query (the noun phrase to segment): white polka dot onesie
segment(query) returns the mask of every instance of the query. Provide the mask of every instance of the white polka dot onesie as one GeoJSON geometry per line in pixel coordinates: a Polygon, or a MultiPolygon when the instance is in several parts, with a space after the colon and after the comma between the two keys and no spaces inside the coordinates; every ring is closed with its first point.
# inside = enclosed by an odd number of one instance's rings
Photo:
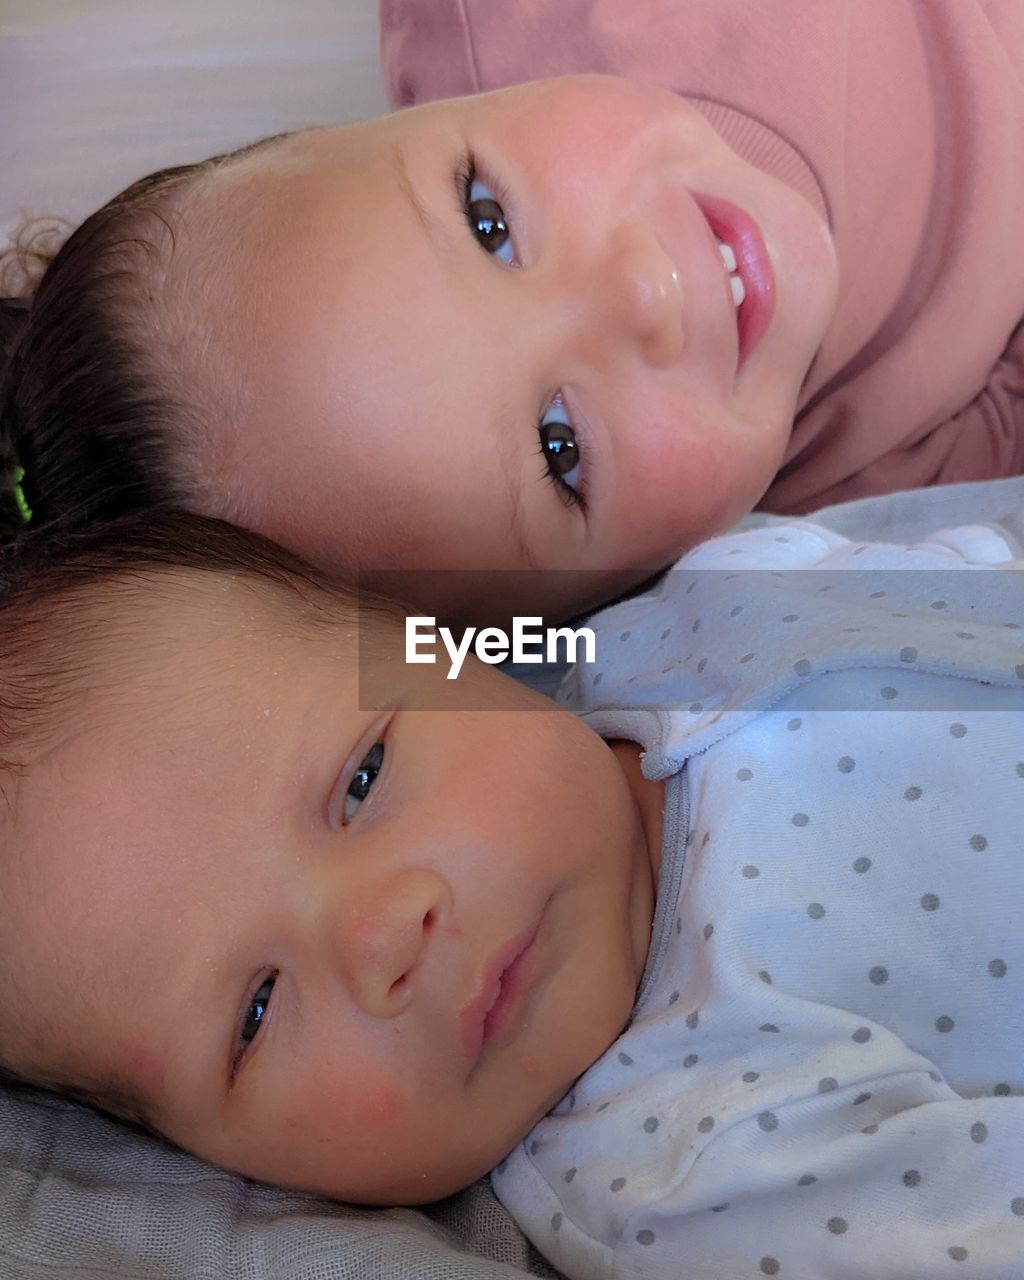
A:
{"type": "Polygon", "coordinates": [[[1024,1279],[1024,582],[1023,520],[940,532],[913,547],[855,543],[805,520],[716,539],[687,555],[651,594],[606,610],[594,619],[598,662],[572,671],[561,695],[598,733],[640,741],[645,775],[667,780],[664,840],[651,950],[630,1023],[616,1042],[492,1175],[495,1191],[539,1249],[568,1277],[693,1280],[940,1280],[1024,1279]]]}

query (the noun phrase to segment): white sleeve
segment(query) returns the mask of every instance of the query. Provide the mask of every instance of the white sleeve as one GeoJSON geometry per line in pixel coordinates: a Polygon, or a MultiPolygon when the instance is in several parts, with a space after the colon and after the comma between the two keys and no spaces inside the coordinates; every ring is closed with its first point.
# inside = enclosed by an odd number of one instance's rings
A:
{"type": "Polygon", "coordinates": [[[981,524],[974,524],[939,530],[927,536],[919,545],[947,552],[960,559],[978,565],[1000,566],[1024,558],[1024,513],[1016,513],[999,521],[981,524]]]}
{"type": "Polygon", "coordinates": [[[902,542],[880,538],[863,541],[853,540],[808,517],[724,534],[692,548],[677,564],[678,569],[816,569],[882,567],[954,568],[962,566],[999,566],[1016,559],[1024,559],[1024,511],[1015,510],[999,519],[936,529],[914,541],[902,542]],[[868,560],[860,559],[867,551],[868,560]]]}

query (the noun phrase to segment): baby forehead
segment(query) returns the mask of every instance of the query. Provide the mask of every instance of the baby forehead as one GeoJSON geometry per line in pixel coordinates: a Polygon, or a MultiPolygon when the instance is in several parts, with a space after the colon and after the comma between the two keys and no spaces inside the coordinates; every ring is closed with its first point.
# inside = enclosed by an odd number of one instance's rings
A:
{"type": "Polygon", "coordinates": [[[175,710],[209,722],[229,700],[225,695],[258,680],[269,687],[328,651],[333,669],[339,674],[358,660],[354,605],[347,597],[282,577],[276,581],[248,573],[173,567],[113,581],[86,604],[83,616],[69,621],[74,642],[62,663],[73,671],[55,672],[54,688],[64,694],[73,693],[76,682],[85,704],[79,719],[102,725],[144,706],[149,714],[170,717],[175,710]]]}
{"type": "Polygon", "coordinates": [[[362,122],[312,125],[287,133],[263,139],[212,171],[211,178],[225,190],[248,188],[250,180],[258,181],[269,179],[287,190],[292,180],[329,175],[351,163],[363,163],[376,157],[389,158],[391,141],[404,131],[394,123],[394,117],[386,116],[362,122]]]}
{"type": "Polygon", "coordinates": [[[206,630],[220,636],[242,638],[253,633],[291,631],[305,636],[317,623],[324,627],[349,625],[358,613],[358,599],[343,588],[332,589],[312,577],[307,579],[274,565],[240,563],[236,568],[228,564],[160,567],[125,577],[122,588],[130,609],[134,605],[139,625],[159,634],[186,639],[206,630]]]}
{"type": "Polygon", "coordinates": [[[224,217],[223,198],[232,201],[231,232],[233,239],[239,229],[249,232],[248,238],[269,246],[299,232],[308,221],[317,226],[318,214],[330,215],[338,198],[363,195],[362,186],[352,187],[353,179],[370,183],[374,200],[388,192],[398,200],[407,184],[400,159],[403,154],[450,136],[457,124],[476,112],[479,97],[432,102],[362,121],[313,125],[257,142],[208,174],[206,192],[217,194],[218,216],[224,217]],[[252,200],[256,188],[261,199],[252,200]]]}
{"type": "Polygon", "coordinates": [[[284,691],[313,698],[326,670],[341,690],[347,672],[356,666],[358,633],[354,607],[348,598],[282,574],[264,577],[242,570],[166,566],[121,574],[95,584],[79,598],[61,601],[48,622],[54,634],[45,663],[38,664],[41,701],[51,703],[64,722],[57,742],[78,750],[85,765],[97,739],[120,733],[140,747],[145,738],[160,738],[180,726],[193,728],[198,738],[237,712],[241,701],[262,703],[284,691]]]}
{"type": "MultiPolygon", "coordinates": [[[[16,780],[19,839],[65,850],[74,863],[91,842],[96,847],[87,859],[94,881],[98,874],[98,849],[126,842],[137,861],[150,848],[159,865],[165,832],[182,830],[187,810],[229,815],[243,801],[252,810],[248,794],[258,773],[275,780],[301,775],[308,756],[314,755],[325,706],[331,706],[330,724],[341,727],[356,717],[358,704],[355,643],[342,615],[313,618],[288,605],[287,594],[241,578],[175,570],[111,596],[107,603],[120,610],[107,633],[96,630],[100,642],[73,662],[75,680],[53,685],[61,721],[16,780]]],[[[114,882],[119,877],[116,858],[110,868],[114,882]]]]}

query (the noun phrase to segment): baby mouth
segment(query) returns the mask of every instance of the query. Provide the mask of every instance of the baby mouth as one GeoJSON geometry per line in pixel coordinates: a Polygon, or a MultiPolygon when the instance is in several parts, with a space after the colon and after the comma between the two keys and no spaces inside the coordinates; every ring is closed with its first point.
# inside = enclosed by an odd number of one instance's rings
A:
{"type": "Polygon", "coordinates": [[[775,311],[776,285],[773,267],[760,229],[752,217],[726,200],[698,195],[695,200],[715,241],[734,305],[738,339],[737,371],[743,368],[771,325],[775,311]]]}
{"type": "Polygon", "coordinates": [[[745,299],[746,293],[744,284],[737,272],[737,260],[734,250],[725,242],[715,235],[716,241],[728,278],[730,288],[735,307],[739,308],[745,299]]]}
{"type": "Polygon", "coordinates": [[[485,988],[460,1012],[460,1027],[464,1047],[468,1058],[475,1063],[485,1044],[507,1024],[529,981],[527,957],[540,927],[539,919],[533,926],[505,944],[488,962],[485,988]]]}

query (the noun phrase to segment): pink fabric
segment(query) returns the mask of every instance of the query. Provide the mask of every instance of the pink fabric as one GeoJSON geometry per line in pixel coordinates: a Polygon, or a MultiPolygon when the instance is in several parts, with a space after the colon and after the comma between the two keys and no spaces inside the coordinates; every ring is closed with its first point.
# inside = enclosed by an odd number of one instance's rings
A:
{"type": "Polygon", "coordinates": [[[381,0],[382,58],[392,103],[397,106],[501,87],[528,79],[582,71],[609,72],[667,86],[695,102],[741,155],[791,183],[826,212],[836,241],[841,271],[839,309],[806,380],[784,465],[761,505],[794,513],[876,492],[1024,473],[1024,241],[1024,3],[1020,0],[513,0],[381,0]]]}

